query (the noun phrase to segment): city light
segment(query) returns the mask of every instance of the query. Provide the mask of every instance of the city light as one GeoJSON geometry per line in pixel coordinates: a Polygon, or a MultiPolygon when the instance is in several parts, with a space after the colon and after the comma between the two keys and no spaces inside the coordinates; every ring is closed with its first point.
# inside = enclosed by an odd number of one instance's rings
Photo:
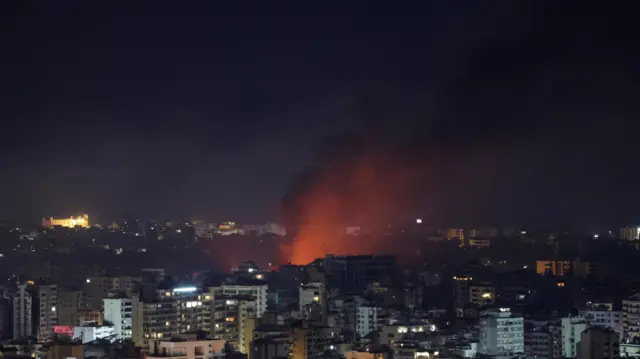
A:
{"type": "Polygon", "coordinates": [[[418,218],[417,220],[416,218],[416,223],[419,224],[423,223],[422,222],[422,219],[418,218]]]}
{"type": "Polygon", "coordinates": [[[197,288],[195,287],[178,287],[180,288],[176,288],[172,291],[177,292],[193,292],[197,291],[197,288]]]}

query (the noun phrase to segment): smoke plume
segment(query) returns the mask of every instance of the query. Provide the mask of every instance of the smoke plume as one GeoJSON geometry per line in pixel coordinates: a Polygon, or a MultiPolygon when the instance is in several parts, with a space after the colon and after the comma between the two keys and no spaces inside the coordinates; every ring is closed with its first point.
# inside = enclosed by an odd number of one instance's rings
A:
{"type": "Polygon", "coordinates": [[[363,238],[345,237],[345,227],[356,226],[362,230],[378,233],[383,229],[409,215],[408,210],[411,206],[415,186],[419,183],[420,170],[404,159],[397,150],[365,136],[352,133],[347,133],[340,136],[329,138],[323,142],[318,151],[317,165],[295,178],[283,200],[283,218],[294,239],[282,248],[285,259],[295,264],[305,264],[327,254],[346,255],[378,253],[383,240],[375,236],[363,238]]]}
{"type": "Polygon", "coordinates": [[[474,8],[445,7],[454,13],[436,17],[435,31],[425,32],[425,36],[435,33],[444,40],[428,51],[419,51],[422,45],[392,52],[395,62],[385,58],[387,64],[401,64],[400,57],[428,55],[419,69],[395,66],[382,67],[390,78],[400,78],[408,70],[412,85],[401,81],[402,93],[394,98],[392,87],[380,80],[382,92],[371,101],[375,106],[394,104],[399,108],[369,108],[357,112],[367,130],[382,124],[397,131],[376,131],[392,137],[399,134],[395,146],[379,140],[382,136],[349,133],[324,142],[312,167],[295,178],[283,199],[283,220],[291,233],[292,242],[282,248],[283,260],[298,263],[306,263],[327,254],[395,253],[404,246],[387,237],[345,238],[345,225],[355,225],[377,232],[381,227],[415,218],[411,208],[418,202],[432,214],[425,220],[444,226],[516,226],[556,225],[568,220],[579,225],[637,219],[639,210],[630,206],[638,198],[616,205],[614,198],[635,193],[630,178],[637,178],[637,166],[628,166],[629,154],[636,152],[638,76],[629,64],[638,59],[622,25],[633,22],[628,19],[630,12],[622,6],[588,2],[579,8],[565,2],[513,3],[513,7],[499,6],[495,3],[475,2],[474,8]],[[614,187],[621,196],[608,195],[614,187]],[[402,102],[408,98],[416,98],[416,103],[402,102]],[[388,118],[375,118],[385,112],[388,118]],[[418,145],[406,149],[408,143],[418,145]]]}

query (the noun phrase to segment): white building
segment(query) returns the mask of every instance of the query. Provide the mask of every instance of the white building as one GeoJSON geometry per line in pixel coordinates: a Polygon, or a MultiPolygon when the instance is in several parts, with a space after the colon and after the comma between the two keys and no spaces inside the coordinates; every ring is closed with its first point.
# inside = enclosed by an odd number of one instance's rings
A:
{"type": "Polygon", "coordinates": [[[640,240],[640,227],[625,227],[620,229],[620,239],[630,241],[640,240]]]}
{"type": "Polygon", "coordinates": [[[500,308],[481,312],[480,320],[480,333],[478,351],[479,354],[483,354],[501,356],[512,356],[516,354],[524,353],[524,329],[522,317],[511,313],[510,308],[500,308]]]}
{"type": "Polygon", "coordinates": [[[613,310],[612,304],[608,303],[604,304],[598,303],[589,303],[588,309],[581,311],[581,316],[583,316],[587,322],[587,327],[592,327],[601,326],[611,328],[619,334],[621,340],[623,336],[623,312],[613,310]]]}
{"type": "Polygon", "coordinates": [[[240,284],[225,284],[215,287],[210,287],[209,290],[214,296],[219,295],[231,296],[244,295],[248,295],[254,297],[256,302],[256,317],[261,318],[267,309],[267,294],[268,284],[261,284],[264,282],[260,282],[255,284],[242,285],[240,284]]]}
{"type": "Polygon", "coordinates": [[[73,339],[81,339],[82,343],[84,344],[100,339],[110,339],[115,340],[117,335],[114,327],[110,326],[74,326],[73,339]]]}
{"type": "Polygon", "coordinates": [[[552,337],[552,353],[554,358],[573,358],[577,357],[578,350],[577,345],[580,340],[582,332],[587,329],[588,325],[585,319],[581,317],[566,317],[555,320],[550,326],[550,330],[552,337]]]}
{"type": "Polygon", "coordinates": [[[636,294],[625,300],[624,299],[622,304],[623,322],[623,339],[632,341],[636,339],[640,338],[640,294],[636,294]]]}
{"type": "Polygon", "coordinates": [[[225,344],[225,340],[200,340],[178,339],[175,340],[152,341],[150,344],[150,352],[147,356],[148,359],[162,359],[178,357],[182,359],[202,359],[225,358],[224,350],[225,344]]]}
{"type": "Polygon", "coordinates": [[[384,324],[382,321],[382,308],[371,305],[359,305],[356,309],[356,321],[355,319],[356,332],[361,338],[364,337],[372,332],[376,331],[384,324]]]}
{"type": "Polygon", "coordinates": [[[112,323],[118,339],[128,339],[132,337],[132,313],[135,299],[127,298],[112,298],[103,300],[104,312],[104,320],[112,323]]]}
{"type": "Polygon", "coordinates": [[[16,292],[13,296],[13,335],[14,339],[24,338],[33,335],[32,324],[32,296],[27,290],[27,284],[19,284],[16,292]]]}
{"type": "Polygon", "coordinates": [[[57,324],[58,313],[57,312],[58,301],[57,297],[58,291],[57,285],[37,285],[37,306],[39,310],[38,314],[37,331],[37,336],[40,342],[46,341],[54,336],[54,328],[57,324]]]}

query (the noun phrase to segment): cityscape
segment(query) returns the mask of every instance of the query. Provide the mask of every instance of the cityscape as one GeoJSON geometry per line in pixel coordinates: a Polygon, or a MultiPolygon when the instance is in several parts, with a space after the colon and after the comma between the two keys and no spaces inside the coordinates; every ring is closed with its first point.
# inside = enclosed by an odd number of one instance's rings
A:
{"type": "Polygon", "coordinates": [[[246,356],[252,358],[359,358],[380,357],[405,358],[438,357],[472,358],[486,356],[560,358],[583,357],[604,350],[602,357],[633,356],[640,352],[640,295],[637,288],[640,284],[640,227],[628,227],[597,233],[548,232],[521,228],[434,228],[421,218],[377,232],[354,226],[344,226],[340,240],[357,242],[381,235],[396,244],[412,243],[412,253],[384,249],[385,253],[328,253],[307,263],[292,263],[285,246],[290,239],[283,227],[273,223],[247,225],[229,221],[144,221],[126,215],[108,224],[93,223],[89,214],[42,218],[42,223],[21,227],[2,226],[0,321],[2,338],[17,354],[38,357],[61,354],[134,357],[143,353],[148,357],[246,356]],[[224,262],[232,253],[237,262],[224,262]],[[63,341],[65,349],[53,349],[63,341]]]}
{"type": "Polygon", "coordinates": [[[637,134],[640,130],[639,24],[633,1],[353,0],[336,2],[220,0],[52,1],[2,0],[0,4],[0,219],[0,359],[640,359],[640,200],[637,134]]]}

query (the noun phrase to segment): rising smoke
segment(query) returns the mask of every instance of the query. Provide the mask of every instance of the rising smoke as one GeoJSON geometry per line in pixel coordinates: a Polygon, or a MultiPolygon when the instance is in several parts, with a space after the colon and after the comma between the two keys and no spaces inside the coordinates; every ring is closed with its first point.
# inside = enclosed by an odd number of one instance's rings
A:
{"type": "Polygon", "coordinates": [[[342,135],[326,139],[319,148],[316,166],[296,177],[283,199],[283,218],[293,238],[291,242],[282,247],[284,260],[297,264],[305,264],[327,254],[346,255],[377,253],[384,249],[384,239],[379,236],[367,236],[365,240],[345,236],[345,227],[356,226],[367,232],[380,233],[388,226],[396,224],[409,214],[421,175],[419,167],[413,165],[394,148],[380,143],[368,137],[350,132],[342,135]]]}
{"type": "MultiPolygon", "coordinates": [[[[422,96],[422,103],[400,111],[391,111],[393,117],[375,121],[376,110],[359,113],[365,123],[382,122],[397,124],[405,130],[400,146],[383,144],[379,136],[349,133],[323,142],[317,159],[309,169],[295,178],[283,199],[283,220],[292,236],[291,242],[282,248],[283,261],[306,263],[330,253],[337,254],[383,253],[403,246],[383,236],[352,239],[344,238],[345,225],[355,225],[375,231],[383,226],[412,219],[412,206],[420,204],[443,218],[452,218],[457,226],[464,222],[480,225],[500,223],[506,225],[552,225],[577,218],[582,222],[618,220],[611,214],[638,211],[631,208],[621,210],[607,194],[613,183],[619,190],[633,187],[629,182],[612,174],[623,173],[630,179],[638,166],[624,166],[623,154],[634,152],[638,108],[632,95],[638,93],[638,86],[627,63],[633,50],[620,24],[627,23],[628,12],[621,7],[588,2],[588,6],[576,7],[569,3],[541,2],[532,7],[523,3],[513,3],[517,9],[507,9],[495,26],[488,25],[482,11],[465,11],[458,17],[442,16],[453,23],[435,31],[447,40],[435,53],[452,65],[435,68],[423,81],[428,92],[407,91],[413,96],[422,96]],[[454,31],[462,23],[479,31],[454,31]],[[408,143],[417,144],[411,150],[404,146],[408,143]]],[[[482,2],[477,4],[495,17],[495,6],[482,2]]],[[[385,102],[388,92],[374,98],[375,102],[385,102]]]]}

